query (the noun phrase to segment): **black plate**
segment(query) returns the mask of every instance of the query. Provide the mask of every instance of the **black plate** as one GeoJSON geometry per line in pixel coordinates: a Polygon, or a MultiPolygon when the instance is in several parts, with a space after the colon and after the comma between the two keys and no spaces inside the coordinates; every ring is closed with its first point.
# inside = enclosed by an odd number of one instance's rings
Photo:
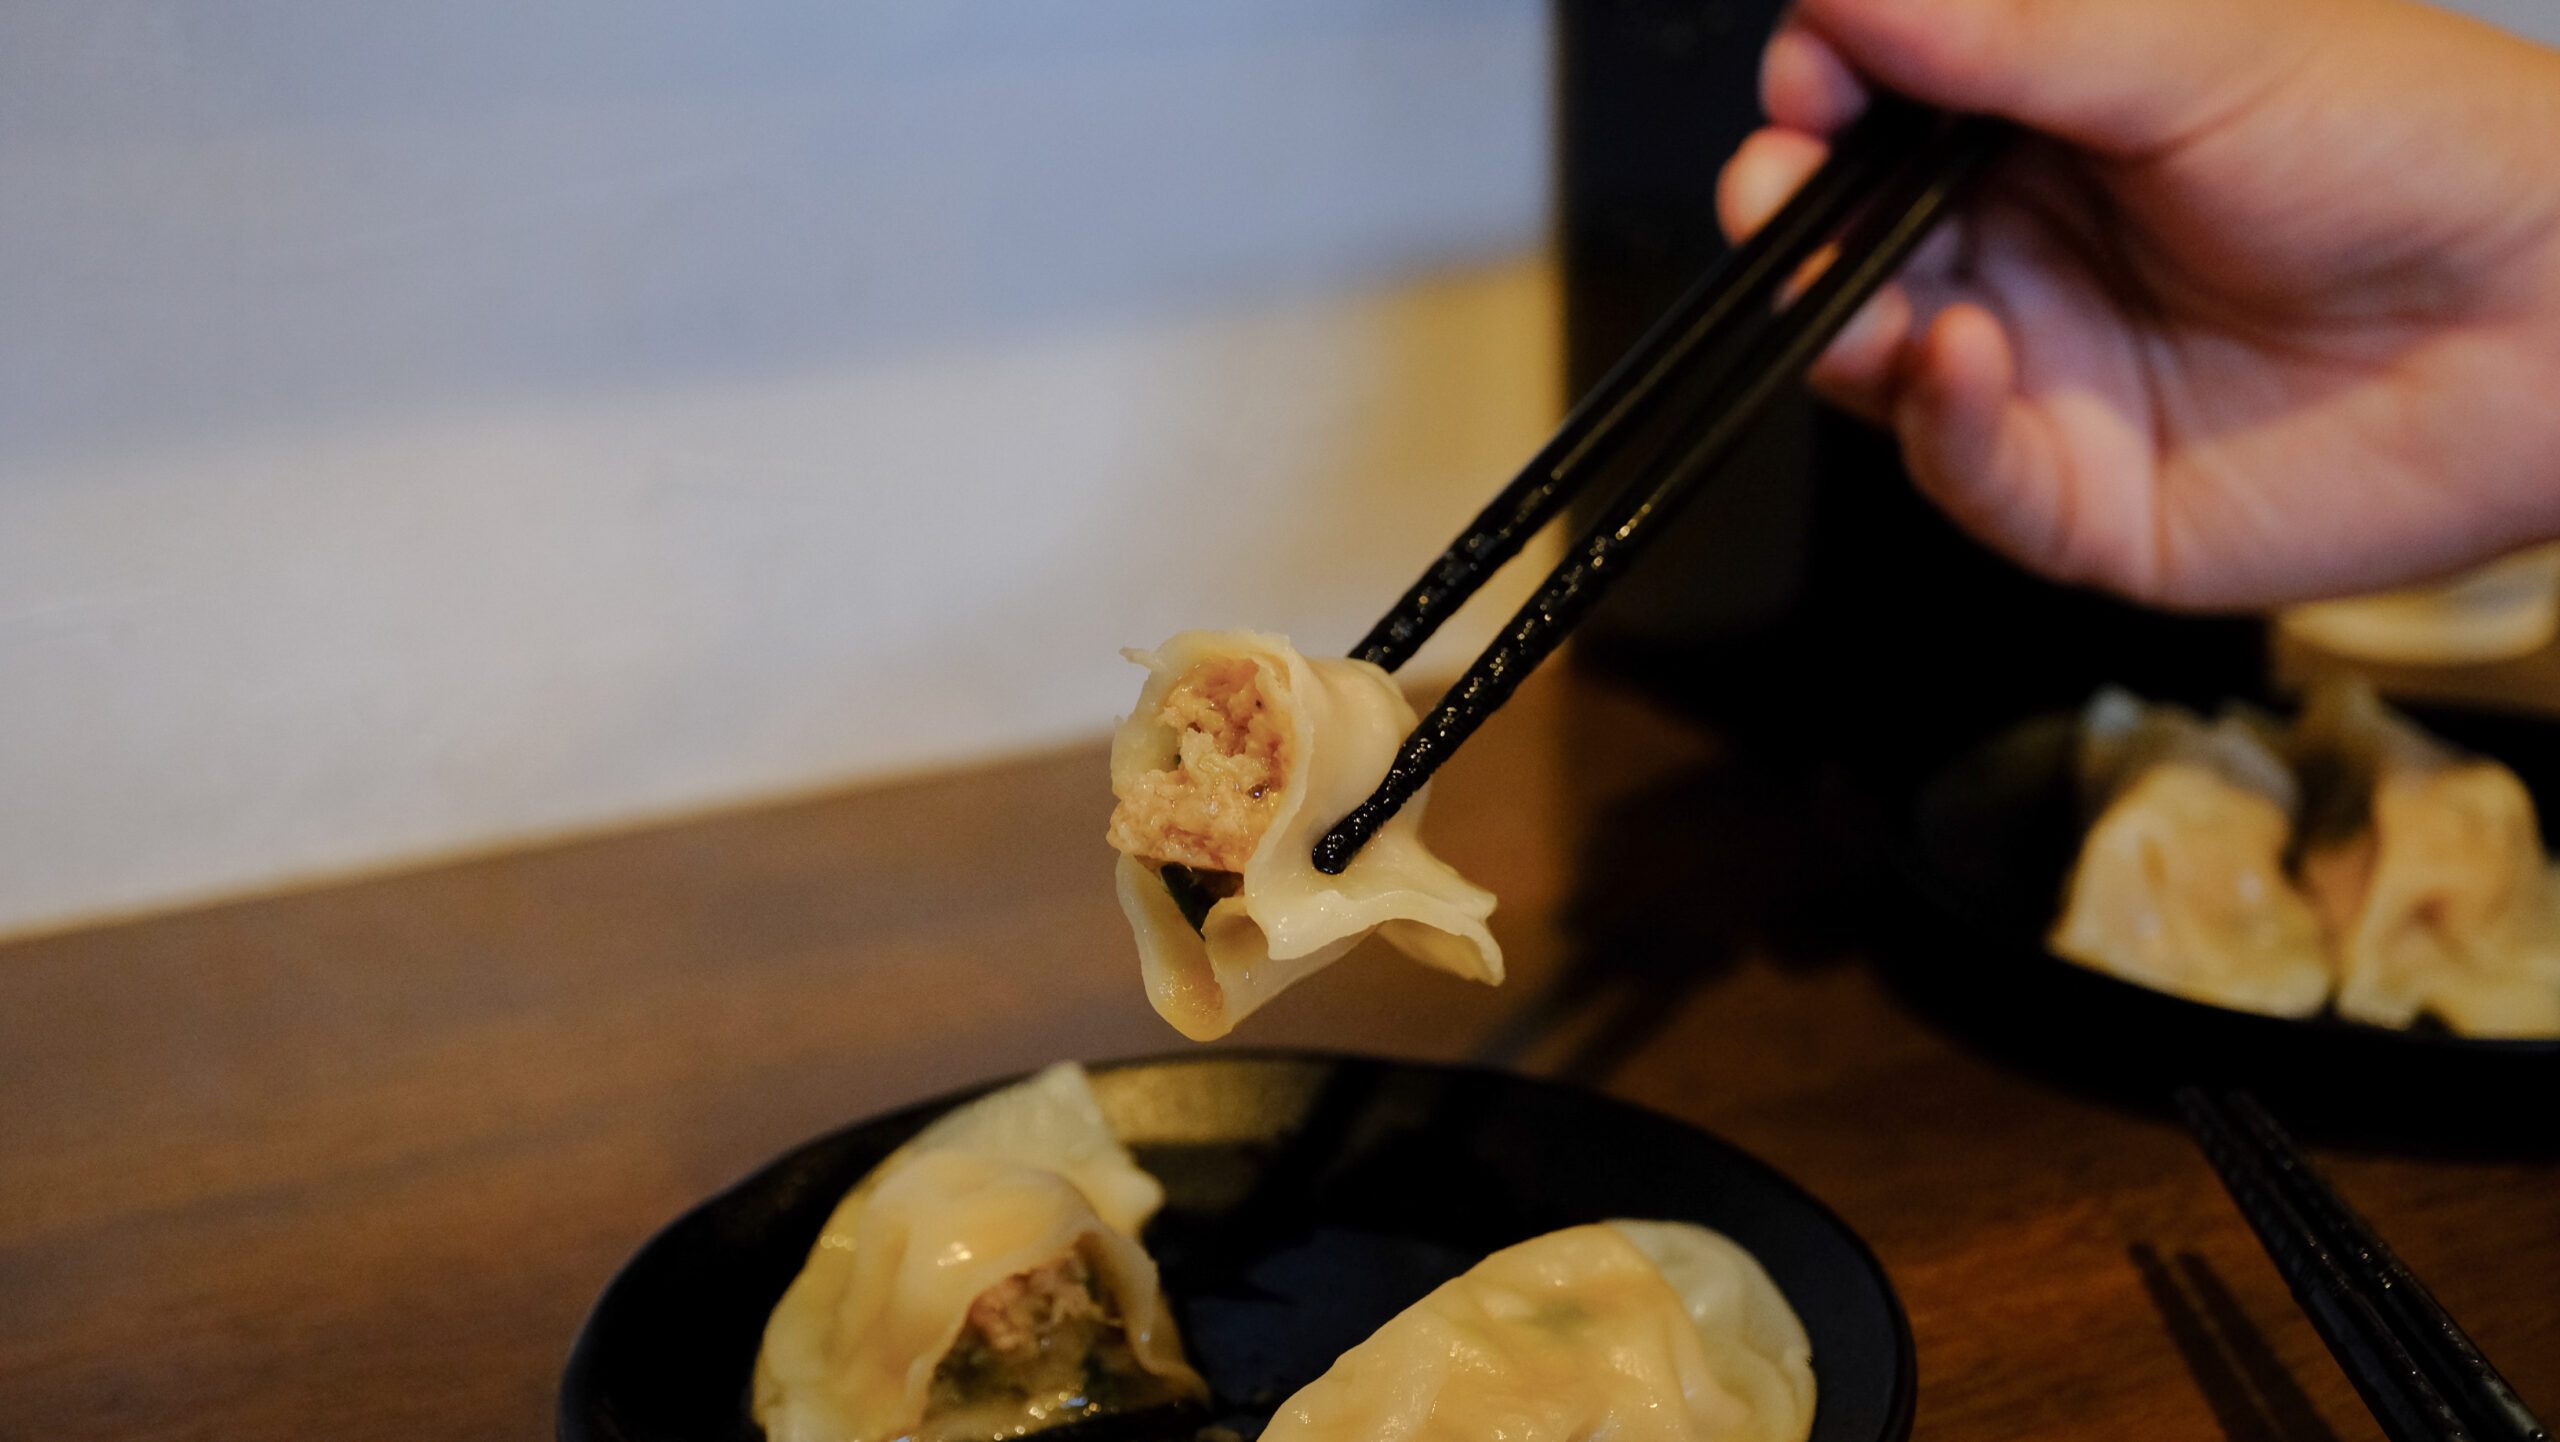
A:
{"type": "MultiPolygon", "coordinates": [[[[1722,1230],[1756,1254],[1808,1327],[1819,1385],[1815,1442],[1899,1442],[1909,1434],[1915,1371],[1908,1324],[1889,1282],[1865,1246],[1821,1204],[1763,1163],[1700,1130],[1590,1093],[1495,1072],[1337,1056],[1220,1052],[1101,1065],[1092,1070],[1105,1113],[1169,1196],[1147,1235],[1192,1357],[1215,1391],[1213,1422],[1253,1437],[1276,1405],[1405,1306],[1493,1250],[1556,1228],[1622,1216],[1696,1221],[1722,1230]]],[[[573,1350],[563,1383],[557,1434],[567,1442],[758,1439],[745,1398],[764,1323],[838,1200],[865,1172],[934,1117],[990,1088],[977,1088],[840,1130],[792,1151],[682,1217],[646,1245],[606,1289],[573,1350]]]]}
{"type": "MultiPolygon", "coordinates": [[[[2023,723],[1963,755],[1919,785],[1910,805],[1904,869],[1928,910],[1896,969],[1900,980],[1944,1022],[2012,1058],[2088,1089],[2156,1105],[2181,1082],[2250,1087],[2286,1116],[2331,1137],[2394,1146],[2541,1152],[2560,1143],[2560,1042],[2461,1038],[2429,1022],[2405,1032],[2347,1022],[2326,1014],[2302,1021],[2274,1018],[2170,996],[2054,957],[2045,947],[2082,834],[2073,777],[2077,716],[2055,712],[2023,723]]],[[[2426,709],[2416,719],[2442,737],[2513,767],[2546,818],[2560,815],[2560,747],[2548,722],[2491,713],[2426,709]]]]}

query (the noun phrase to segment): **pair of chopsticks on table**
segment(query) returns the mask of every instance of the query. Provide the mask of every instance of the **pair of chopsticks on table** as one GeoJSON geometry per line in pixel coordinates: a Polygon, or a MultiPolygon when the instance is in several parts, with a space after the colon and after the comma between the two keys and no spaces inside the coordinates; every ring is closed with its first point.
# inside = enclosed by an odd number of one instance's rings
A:
{"type": "Polygon", "coordinates": [[[1828,160],[1759,232],[1721,259],[1580,401],[1539,454],[1477,517],[1350,654],[1392,671],[1407,661],[1439,625],[1575,497],[1613,480],[1620,491],[1564,561],[1407,740],[1376,790],[1319,840],[1312,855],[1318,870],[1335,875],[1583,618],[1774,401],[1792,387],[1864,302],[1894,274],[2013,132],[2003,121],[1938,111],[1881,95],[1838,139],[1828,160]]]}
{"type": "Polygon", "coordinates": [[[2190,1086],[2174,1098],[2180,1114],[2311,1321],[2389,1437],[2404,1442],[2549,1442],[2549,1433],[2460,1327],[2357,1212],[2340,1196],[2256,1099],[2237,1091],[2219,1101],[2190,1086]]]}

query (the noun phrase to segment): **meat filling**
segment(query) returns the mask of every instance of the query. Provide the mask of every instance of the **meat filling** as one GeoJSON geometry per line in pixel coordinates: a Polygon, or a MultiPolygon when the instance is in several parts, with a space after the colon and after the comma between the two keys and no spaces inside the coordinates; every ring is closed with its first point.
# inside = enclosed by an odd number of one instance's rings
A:
{"type": "Polygon", "coordinates": [[[1141,859],[1203,871],[1241,872],[1273,820],[1290,772],[1289,740],[1284,718],[1261,667],[1250,658],[1236,657],[1203,662],[1167,692],[1158,718],[1180,736],[1176,766],[1142,775],[1112,813],[1108,835],[1113,847],[1141,859]]]}
{"type": "Polygon", "coordinates": [[[973,1302],[960,1335],[938,1366],[932,1384],[930,1411],[953,1411],[1000,1397],[1032,1399],[1055,1398],[1063,1408],[1098,1404],[1100,1385],[1133,1369],[1115,1308],[1083,1255],[1074,1252],[1054,1263],[1009,1277],[984,1292],[973,1302]]]}

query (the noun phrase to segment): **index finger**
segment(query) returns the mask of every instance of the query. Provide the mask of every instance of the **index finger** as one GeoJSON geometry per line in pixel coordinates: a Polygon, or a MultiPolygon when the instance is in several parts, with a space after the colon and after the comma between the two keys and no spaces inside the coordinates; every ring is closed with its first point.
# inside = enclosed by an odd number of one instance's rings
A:
{"type": "Polygon", "coordinates": [[[1868,105],[1868,88],[1834,47],[1812,31],[1790,20],[1781,23],[1763,52],[1760,74],[1761,103],[1773,126],[1826,137],[1856,118],[1868,105]]]}

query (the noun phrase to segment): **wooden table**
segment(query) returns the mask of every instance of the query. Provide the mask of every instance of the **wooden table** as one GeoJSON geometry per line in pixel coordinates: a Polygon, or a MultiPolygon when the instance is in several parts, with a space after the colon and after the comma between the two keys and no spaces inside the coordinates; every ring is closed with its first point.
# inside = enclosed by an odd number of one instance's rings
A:
{"type": "MultiPolygon", "coordinates": [[[[557,1373],[586,1309],[623,1257],[688,1204],[811,1133],[942,1089],[1049,1060],[1181,1049],[1141,998],[1100,835],[1108,800],[1099,745],[937,778],[0,947],[0,1439],[217,1437],[526,1438],[548,1433],[557,1373]]],[[[2379,1435],[2199,1160],[2168,1125],[2054,1091],[1966,1052],[1903,1009],[1862,959],[1854,899],[1827,870],[1819,797],[1722,756],[1710,740],[1587,678],[1539,680],[1444,776],[1429,828],[1446,856],[1500,893],[1511,984],[1482,990],[1367,950],[1272,1005],[1237,1040],[1496,1061],[1580,1078],[1725,1134],[1823,1196],[1875,1246],[1900,1288],[1918,1337],[1921,1436],[2299,1439],[2379,1435]]],[[[2560,1415],[2560,1165],[2328,1154],[2336,1175],[2546,1415],[2560,1415]]]]}

